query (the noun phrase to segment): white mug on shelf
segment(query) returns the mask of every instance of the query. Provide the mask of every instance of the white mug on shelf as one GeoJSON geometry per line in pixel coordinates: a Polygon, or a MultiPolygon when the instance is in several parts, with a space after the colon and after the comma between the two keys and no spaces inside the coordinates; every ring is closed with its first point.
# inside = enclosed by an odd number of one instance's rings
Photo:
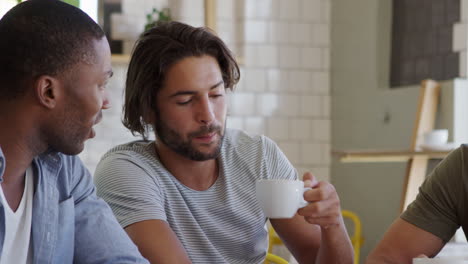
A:
{"type": "Polygon", "coordinates": [[[258,180],[256,183],[256,196],[259,203],[262,208],[265,215],[269,218],[292,218],[299,208],[305,207],[308,203],[303,199],[304,192],[311,188],[304,188],[304,184],[302,181],[294,180],[266,180],[258,180]]]}
{"type": "Polygon", "coordinates": [[[448,138],[448,129],[437,129],[433,130],[424,134],[424,144],[427,145],[434,145],[432,146],[439,145],[443,145],[447,144],[448,138]]]}

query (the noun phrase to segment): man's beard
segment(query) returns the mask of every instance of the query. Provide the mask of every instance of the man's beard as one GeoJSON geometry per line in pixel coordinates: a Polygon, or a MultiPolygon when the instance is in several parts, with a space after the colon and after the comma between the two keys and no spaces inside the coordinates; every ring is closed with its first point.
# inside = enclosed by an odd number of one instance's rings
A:
{"type": "Polygon", "coordinates": [[[198,131],[192,132],[187,135],[188,139],[184,140],[181,134],[172,129],[164,122],[158,118],[154,126],[157,137],[161,141],[172,150],[182,156],[194,161],[204,161],[218,158],[224,139],[224,133],[226,125],[224,125],[224,129],[222,130],[220,125],[202,126],[198,131]],[[218,136],[218,141],[210,143],[215,145],[214,149],[208,153],[200,151],[192,145],[192,139],[196,137],[215,132],[218,136]]]}

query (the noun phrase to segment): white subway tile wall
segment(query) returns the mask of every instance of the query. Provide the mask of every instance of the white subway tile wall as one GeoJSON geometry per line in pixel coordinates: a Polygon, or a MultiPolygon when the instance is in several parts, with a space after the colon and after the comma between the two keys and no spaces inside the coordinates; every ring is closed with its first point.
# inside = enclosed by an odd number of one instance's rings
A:
{"type": "MultiPolygon", "coordinates": [[[[267,135],[274,140],[279,142],[284,141],[289,141],[290,139],[290,132],[289,134],[290,127],[289,120],[286,118],[272,117],[271,118],[267,118],[267,130],[265,134],[267,135]]],[[[278,115],[274,115],[276,116],[280,116],[279,113],[278,115]]]]}
{"type": "Polygon", "coordinates": [[[324,9],[323,4],[321,0],[307,0],[305,1],[301,1],[301,5],[300,10],[301,20],[312,23],[319,23],[323,21],[322,16],[322,10],[324,9]]]}
{"type": "MultiPolygon", "coordinates": [[[[217,29],[218,33],[243,63],[241,67],[241,80],[233,93],[229,93],[228,127],[240,128],[254,134],[264,134],[275,140],[301,175],[308,170],[322,180],[329,180],[330,174],[331,125],[330,104],[331,93],[330,88],[330,0],[218,0],[217,5],[217,29]]],[[[121,123],[122,100],[127,65],[123,64],[113,64],[114,75],[108,87],[114,108],[104,111],[104,120],[96,126],[97,137],[86,143],[85,151],[80,155],[92,173],[101,156],[112,146],[135,139],[121,123]]],[[[123,13],[116,18],[122,22],[123,27],[114,29],[125,42],[125,50],[129,53],[140,30],[127,25],[142,23],[141,19],[154,7],[159,8],[170,7],[174,19],[196,26],[203,25],[203,0],[123,0],[123,13]]]]}

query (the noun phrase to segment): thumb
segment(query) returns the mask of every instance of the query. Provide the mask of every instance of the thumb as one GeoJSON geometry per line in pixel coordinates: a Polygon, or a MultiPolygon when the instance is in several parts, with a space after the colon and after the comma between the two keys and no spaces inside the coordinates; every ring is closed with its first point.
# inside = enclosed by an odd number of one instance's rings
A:
{"type": "Polygon", "coordinates": [[[317,180],[313,174],[309,172],[305,172],[307,173],[304,173],[303,178],[304,183],[304,187],[308,187],[313,188],[317,185],[318,185],[318,181],[317,180]]]}

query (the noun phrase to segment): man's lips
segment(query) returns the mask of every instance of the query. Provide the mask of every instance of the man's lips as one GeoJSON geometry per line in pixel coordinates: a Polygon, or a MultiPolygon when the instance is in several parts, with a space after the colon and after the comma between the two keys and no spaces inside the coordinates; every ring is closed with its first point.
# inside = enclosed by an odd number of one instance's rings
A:
{"type": "Polygon", "coordinates": [[[195,137],[196,140],[200,141],[204,141],[209,142],[213,140],[216,137],[217,133],[215,132],[213,132],[211,133],[198,136],[195,137]]]}

